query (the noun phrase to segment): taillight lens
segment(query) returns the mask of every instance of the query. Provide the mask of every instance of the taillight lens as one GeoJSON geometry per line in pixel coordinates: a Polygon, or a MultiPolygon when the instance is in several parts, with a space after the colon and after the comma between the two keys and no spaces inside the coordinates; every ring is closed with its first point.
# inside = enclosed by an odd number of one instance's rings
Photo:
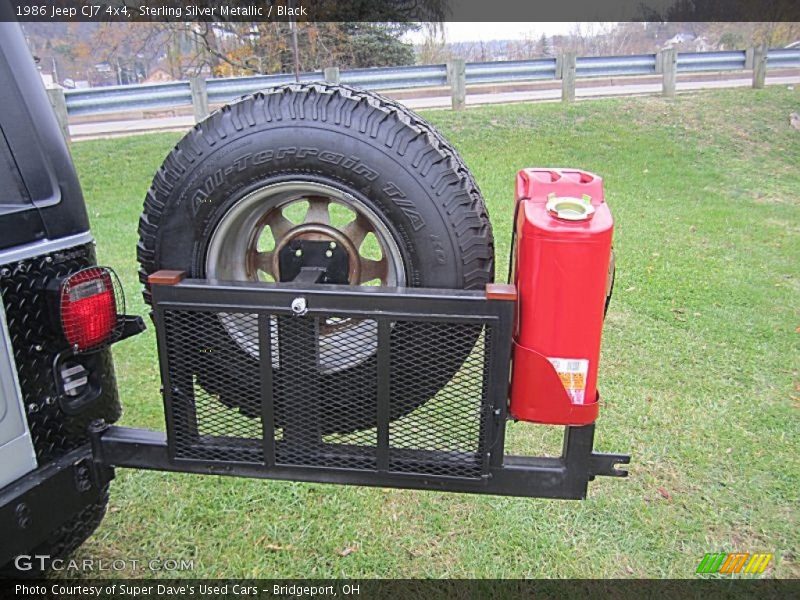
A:
{"type": "Polygon", "coordinates": [[[115,274],[110,269],[99,267],[92,267],[78,272],[63,280],[60,287],[60,317],[63,333],[70,346],[77,352],[84,352],[97,349],[113,341],[119,332],[120,321],[118,317],[122,300],[121,289],[115,274]]]}

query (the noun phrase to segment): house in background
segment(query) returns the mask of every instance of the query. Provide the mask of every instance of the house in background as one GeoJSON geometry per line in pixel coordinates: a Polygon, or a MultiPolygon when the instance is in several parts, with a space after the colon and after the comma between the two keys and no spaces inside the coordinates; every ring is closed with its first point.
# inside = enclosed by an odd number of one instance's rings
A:
{"type": "Polygon", "coordinates": [[[663,44],[662,48],[674,48],[685,51],[704,52],[714,50],[718,48],[710,42],[706,36],[695,36],[694,34],[686,32],[681,32],[669,39],[663,44]]]}
{"type": "Polygon", "coordinates": [[[669,48],[686,44],[692,42],[696,39],[694,35],[690,33],[686,32],[682,32],[675,35],[671,38],[666,41],[663,45],[664,48],[669,48]]]}

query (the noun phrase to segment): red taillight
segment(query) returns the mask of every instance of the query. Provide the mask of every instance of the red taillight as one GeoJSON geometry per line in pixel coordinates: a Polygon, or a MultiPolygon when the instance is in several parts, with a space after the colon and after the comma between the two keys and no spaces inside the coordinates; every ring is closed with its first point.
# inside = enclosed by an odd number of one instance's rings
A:
{"type": "Polygon", "coordinates": [[[112,342],[119,329],[119,300],[116,292],[119,287],[114,272],[107,268],[92,267],[73,274],[62,281],[60,288],[60,316],[63,333],[70,346],[78,352],[84,352],[96,349],[112,342]]]}

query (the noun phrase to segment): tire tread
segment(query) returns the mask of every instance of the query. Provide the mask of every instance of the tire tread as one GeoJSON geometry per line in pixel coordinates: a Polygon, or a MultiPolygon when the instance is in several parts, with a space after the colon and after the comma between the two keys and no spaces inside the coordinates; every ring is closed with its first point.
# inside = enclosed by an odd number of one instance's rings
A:
{"type": "Polygon", "coordinates": [[[494,241],[485,203],[475,180],[451,144],[435,129],[418,115],[398,102],[375,93],[346,86],[321,83],[292,83],[257,92],[216,110],[205,120],[194,127],[172,150],[157,173],[145,198],[142,217],[139,223],[137,253],[140,280],[145,286],[143,293],[146,302],[151,303],[146,276],[158,269],[157,256],[158,234],[167,200],[174,187],[188,170],[186,163],[193,164],[231,134],[264,123],[283,120],[285,116],[292,120],[329,120],[380,140],[400,157],[413,153],[411,163],[419,172],[421,177],[432,177],[431,187],[435,195],[447,197],[443,207],[458,246],[462,252],[462,271],[464,288],[481,287],[494,279],[494,241]],[[454,187],[461,189],[449,194],[444,193],[454,187]]]}

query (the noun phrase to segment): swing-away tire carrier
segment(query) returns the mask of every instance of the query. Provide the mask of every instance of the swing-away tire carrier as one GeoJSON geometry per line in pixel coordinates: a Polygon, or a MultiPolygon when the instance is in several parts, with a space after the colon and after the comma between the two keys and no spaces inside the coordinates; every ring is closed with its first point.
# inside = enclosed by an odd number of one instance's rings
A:
{"type": "Polygon", "coordinates": [[[585,499],[589,482],[597,476],[626,477],[616,465],[629,463],[630,456],[593,452],[595,424],[565,427],[562,455],[558,457],[506,456],[504,446],[515,305],[513,289],[479,291],[340,286],[299,283],[256,284],[183,279],[180,273],[160,272],[151,277],[153,305],[167,433],[94,422],[90,427],[91,453],[95,473],[107,473],[118,467],[271,479],[546,498],[585,499]],[[375,391],[374,428],[340,432],[327,426],[326,410],[347,410],[345,397],[333,397],[342,390],[334,385],[338,359],[342,365],[363,361],[360,378],[347,384],[375,391]],[[259,372],[251,376],[236,369],[243,356],[258,356],[259,372]],[[234,377],[241,397],[226,404],[224,386],[234,377]],[[337,338],[335,347],[321,342],[334,331],[351,333],[337,338]],[[431,397],[423,406],[405,399],[423,392],[431,397]],[[212,363],[219,367],[211,372],[197,370],[212,363]]]}

